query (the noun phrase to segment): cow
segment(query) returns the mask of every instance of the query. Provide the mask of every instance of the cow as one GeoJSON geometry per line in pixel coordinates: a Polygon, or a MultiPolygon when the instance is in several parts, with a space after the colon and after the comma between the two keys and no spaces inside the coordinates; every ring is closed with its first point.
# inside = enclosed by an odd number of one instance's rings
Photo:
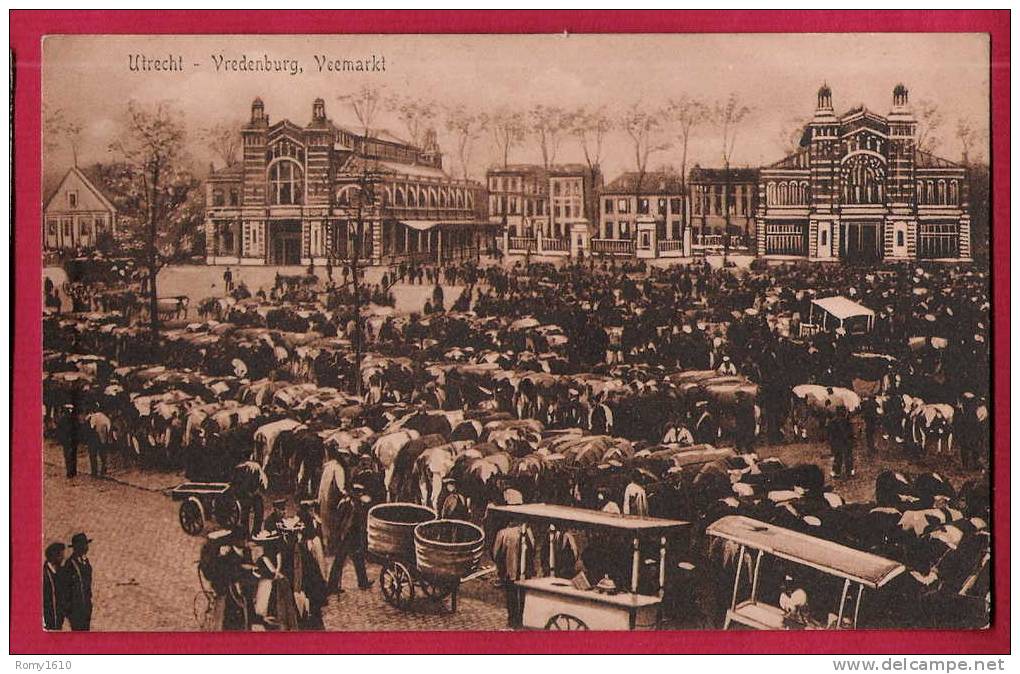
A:
{"type": "Polygon", "coordinates": [[[934,434],[937,438],[936,453],[940,455],[943,453],[942,444],[944,438],[946,442],[946,452],[950,452],[952,448],[954,407],[944,403],[926,403],[913,407],[909,417],[911,425],[911,438],[920,451],[926,451],[927,442],[934,434]]]}
{"type": "Polygon", "coordinates": [[[188,297],[183,295],[175,297],[157,298],[157,311],[159,318],[169,320],[186,318],[190,301],[188,297]]]}

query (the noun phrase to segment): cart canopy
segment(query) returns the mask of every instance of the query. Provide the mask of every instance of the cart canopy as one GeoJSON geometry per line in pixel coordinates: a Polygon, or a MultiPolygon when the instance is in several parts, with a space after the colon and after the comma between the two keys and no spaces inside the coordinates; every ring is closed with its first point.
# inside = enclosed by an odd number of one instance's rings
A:
{"type": "Polygon", "coordinates": [[[534,503],[518,505],[490,506],[490,512],[504,516],[533,523],[551,524],[562,527],[593,528],[625,530],[637,534],[659,535],[671,530],[689,526],[689,522],[677,520],[617,514],[566,506],[534,503]]]}
{"type": "Polygon", "coordinates": [[[854,317],[874,317],[874,311],[843,296],[834,296],[820,299],[812,300],[812,304],[838,319],[843,320],[854,317]]]}
{"type": "Polygon", "coordinates": [[[742,545],[858,583],[873,589],[881,587],[906,570],[903,564],[826,540],[743,516],[732,515],[721,518],[709,526],[706,533],[742,545]]]}

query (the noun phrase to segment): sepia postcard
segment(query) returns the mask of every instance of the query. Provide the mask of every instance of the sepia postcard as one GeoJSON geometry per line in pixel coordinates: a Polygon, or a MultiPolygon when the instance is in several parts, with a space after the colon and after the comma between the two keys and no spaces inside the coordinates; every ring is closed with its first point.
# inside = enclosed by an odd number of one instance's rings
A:
{"type": "Polygon", "coordinates": [[[41,46],[39,219],[16,224],[39,232],[42,418],[21,432],[41,438],[42,501],[35,622],[46,632],[547,631],[842,630],[988,630],[998,600],[993,561],[1003,517],[993,506],[992,53],[988,32],[663,33],[448,34],[45,34],[41,46]]]}

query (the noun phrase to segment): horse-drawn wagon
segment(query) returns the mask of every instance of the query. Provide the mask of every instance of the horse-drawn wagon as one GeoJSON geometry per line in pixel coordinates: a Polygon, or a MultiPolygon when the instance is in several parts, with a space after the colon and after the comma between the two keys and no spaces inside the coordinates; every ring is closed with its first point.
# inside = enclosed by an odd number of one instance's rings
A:
{"type": "Polygon", "coordinates": [[[241,504],[232,492],[230,483],[212,482],[187,482],[179,485],[171,491],[172,500],[181,502],[179,510],[179,521],[183,530],[190,535],[194,536],[204,532],[206,520],[212,520],[225,529],[232,529],[240,523],[242,517],[241,504]]]}

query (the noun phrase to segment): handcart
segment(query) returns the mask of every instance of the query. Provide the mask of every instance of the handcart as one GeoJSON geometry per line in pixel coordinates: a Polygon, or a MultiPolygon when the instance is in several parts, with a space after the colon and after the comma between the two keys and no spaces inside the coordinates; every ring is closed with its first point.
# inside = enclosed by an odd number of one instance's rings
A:
{"type": "Polygon", "coordinates": [[[179,512],[179,521],[183,530],[191,536],[200,535],[204,531],[206,520],[212,520],[224,529],[232,529],[241,522],[241,505],[232,491],[230,483],[212,482],[187,482],[179,485],[171,491],[171,496],[174,501],[181,501],[179,512]]]}
{"type": "Polygon", "coordinates": [[[478,526],[466,521],[438,519],[432,509],[412,503],[383,503],[370,508],[367,521],[367,536],[368,552],[382,564],[379,581],[381,591],[386,602],[401,610],[412,610],[416,592],[420,591],[424,597],[436,601],[451,598],[451,611],[456,611],[458,590],[463,581],[469,579],[478,568],[483,553],[484,533],[478,526]]]}
{"type": "MultiPolygon", "coordinates": [[[[523,595],[522,625],[526,628],[552,630],[624,630],[657,629],[662,621],[662,607],[667,581],[667,555],[669,541],[689,526],[688,522],[658,518],[632,516],[558,505],[542,504],[491,506],[489,514],[505,522],[522,523],[522,540],[527,528],[549,527],[549,568],[555,569],[554,537],[557,531],[598,531],[626,539],[631,551],[629,588],[606,592],[593,588],[580,588],[570,579],[555,576],[517,579],[514,585],[523,595]],[[639,578],[642,565],[642,544],[645,540],[659,543],[657,559],[650,562],[658,567],[657,594],[639,594],[639,578]]],[[[526,546],[523,541],[520,546],[522,557],[521,569],[525,569],[524,558],[526,546]]]]}

